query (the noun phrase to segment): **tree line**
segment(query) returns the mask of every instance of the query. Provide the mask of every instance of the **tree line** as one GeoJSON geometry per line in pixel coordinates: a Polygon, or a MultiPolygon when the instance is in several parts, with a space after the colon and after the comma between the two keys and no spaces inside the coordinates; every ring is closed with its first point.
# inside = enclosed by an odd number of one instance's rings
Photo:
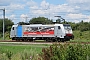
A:
{"type": "MultiPolygon", "coordinates": [[[[10,31],[12,26],[14,23],[15,22],[13,22],[9,19],[5,19],[4,23],[5,27],[4,25],[5,32],[8,31],[9,32],[10,31]]],[[[4,32],[3,31],[3,19],[0,19],[0,33],[4,32]]]]}
{"type": "MultiPolygon", "coordinates": [[[[36,17],[38,18],[33,18],[28,22],[30,23],[20,22],[17,24],[22,25],[36,24],[53,24],[57,23],[70,24],[73,30],[87,31],[89,31],[90,29],[90,22],[83,22],[83,19],[81,22],[77,23],[69,22],[65,21],[65,19],[62,21],[59,19],[56,20],[56,22],[52,22],[54,21],[44,17],[36,17]]],[[[12,27],[13,24],[14,26],[14,22],[11,22],[13,21],[9,19],[5,19],[5,33],[6,31],[10,32],[11,27],[12,27]]],[[[0,33],[2,33],[3,29],[3,19],[0,19],[0,33]]]]}
{"type": "Polygon", "coordinates": [[[74,23],[70,22],[69,23],[72,27],[73,30],[78,30],[82,32],[85,31],[90,31],[90,22],[83,22],[83,19],[82,21],[78,23],[74,23]]]}
{"type": "Polygon", "coordinates": [[[19,23],[20,25],[33,24],[52,24],[59,23],[66,24],[70,24],[73,30],[80,30],[81,32],[85,31],[89,31],[90,29],[90,22],[83,22],[83,19],[82,21],[78,23],[70,22],[65,21],[65,19],[61,20],[63,19],[57,19],[56,22],[52,22],[54,21],[44,17],[39,17],[37,18],[33,18],[28,22],[30,23],[20,22],[19,23]]]}

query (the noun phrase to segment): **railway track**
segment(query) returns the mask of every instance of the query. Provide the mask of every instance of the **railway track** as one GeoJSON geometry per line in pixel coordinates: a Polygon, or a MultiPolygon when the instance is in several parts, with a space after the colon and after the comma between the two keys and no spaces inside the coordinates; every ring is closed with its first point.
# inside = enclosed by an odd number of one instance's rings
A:
{"type": "Polygon", "coordinates": [[[8,41],[0,41],[0,43],[15,43],[19,44],[17,43],[22,44],[53,44],[55,42],[51,42],[39,41],[32,41],[34,42],[26,41],[18,41],[12,40],[14,41],[10,40],[6,40],[8,41]]]}
{"type": "Polygon", "coordinates": [[[12,40],[14,41],[10,40],[1,40],[0,42],[3,43],[21,43],[28,44],[26,43],[31,44],[49,44],[60,43],[64,44],[65,43],[76,44],[80,43],[81,44],[90,44],[90,42],[68,42],[70,41],[62,42],[52,42],[40,41],[32,41],[34,42],[26,41],[18,41],[12,40]]]}

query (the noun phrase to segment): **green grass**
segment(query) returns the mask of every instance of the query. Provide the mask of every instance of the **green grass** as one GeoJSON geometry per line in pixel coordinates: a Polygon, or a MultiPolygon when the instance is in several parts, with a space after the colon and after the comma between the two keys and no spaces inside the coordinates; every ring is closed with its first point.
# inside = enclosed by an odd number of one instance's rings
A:
{"type": "Polygon", "coordinates": [[[74,40],[76,39],[72,40],[69,41],[71,42],[90,42],[90,40],[85,40],[81,39],[77,40],[79,39],[74,40]]]}
{"type": "Polygon", "coordinates": [[[73,31],[73,33],[75,37],[75,39],[81,39],[86,40],[90,40],[90,31],[86,31],[82,32],[78,31],[73,31]]]}
{"type": "Polygon", "coordinates": [[[38,52],[36,53],[40,53],[42,50],[42,48],[50,46],[45,44],[44,46],[44,44],[40,45],[38,45],[34,44],[36,45],[30,45],[18,44],[12,44],[8,43],[10,44],[4,43],[0,43],[0,51],[4,51],[8,50],[14,53],[22,52],[22,51],[26,50],[30,51],[32,48],[32,50],[38,52]]]}
{"type": "MultiPolygon", "coordinates": [[[[10,36],[9,38],[10,34],[10,32],[5,32],[4,35],[4,39],[6,40],[10,40],[10,36]]],[[[3,40],[3,33],[0,33],[0,40],[3,40]]]]}
{"type": "MultiPolygon", "coordinates": [[[[39,57],[42,58],[38,55],[36,54],[40,54],[42,52],[42,48],[47,48],[48,46],[48,49],[50,45],[48,44],[23,44],[19,43],[21,44],[17,43],[0,43],[0,60],[28,60],[26,59],[30,60],[30,56],[33,57],[32,60],[38,60],[39,57]]],[[[62,43],[62,45],[63,45],[63,44],[62,43]]],[[[67,43],[67,45],[68,45],[68,44],[67,43]]],[[[89,44],[89,46],[90,46],[90,45],[89,44]]],[[[56,51],[56,50],[55,49],[55,51],[56,51]]]]}
{"type": "Polygon", "coordinates": [[[51,46],[47,44],[37,44],[39,45],[35,44],[34,45],[28,44],[23,44],[19,43],[21,44],[17,43],[0,43],[0,60],[28,60],[26,59],[30,60],[30,57],[32,57],[32,60],[38,60],[39,55],[37,54],[40,54],[42,52],[42,48],[45,48],[51,46]]]}
{"type": "Polygon", "coordinates": [[[78,31],[73,31],[74,36],[74,40],[71,40],[71,42],[90,42],[90,31],[86,31],[82,32],[78,31]]]}

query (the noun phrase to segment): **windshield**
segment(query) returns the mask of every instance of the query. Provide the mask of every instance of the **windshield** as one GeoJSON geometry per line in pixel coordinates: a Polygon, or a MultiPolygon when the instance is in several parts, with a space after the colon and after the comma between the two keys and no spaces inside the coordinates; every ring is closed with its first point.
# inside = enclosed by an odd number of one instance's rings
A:
{"type": "Polygon", "coordinates": [[[65,29],[71,29],[71,26],[67,24],[65,24],[63,25],[65,29]]]}

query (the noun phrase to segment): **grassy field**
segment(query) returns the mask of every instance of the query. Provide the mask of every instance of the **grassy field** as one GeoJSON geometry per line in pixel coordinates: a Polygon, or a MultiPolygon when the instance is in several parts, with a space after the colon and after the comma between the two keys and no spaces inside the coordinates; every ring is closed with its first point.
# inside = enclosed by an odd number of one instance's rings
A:
{"type": "Polygon", "coordinates": [[[21,52],[25,50],[30,51],[28,50],[37,51],[35,52],[40,53],[42,48],[50,46],[51,45],[44,44],[40,45],[42,44],[38,45],[40,44],[36,45],[38,44],[33,45],[29,45],[19,44],[15,44],[11,43],[13,44],[9,43],[10,44],[6,43],[0,43],[0,51],[3,51],[8,50],[14,53],[16,53],[21,52]]]}
{"type": "MultiPolygon", "coordinates": [[[[46,48],[50,46],[51,45],[45,44],[40,44],[36,45],[38,44],[33,45],[29,44],[25,45],[27,44],[23,44],[11,43],[0,43],[0,60],[27,60],[27,59],[31,60],[29,59],[34,60],[38,60],[38,56],[39,58],[38,53],[39,55],[42,51],[42,48],[46,48]]],[[[78,31],[73,31],[75,39],[74,37],[74,40],[67,41],[70,42],[90,42],[90,31],[86,31],[82,32],[78,31]]],[[[9,37],[9,33],[5,33],[5,40],[10,40],[9,37]]],[[[0,40],[2,40],[2,36],[0,33],[0,40]]],[[[89,47],[90,49],[90,45],[89,43],[89,47]]]]}
{"type": "MultiPolygon", "coordinates": [[[[39,44],[37,45],[37,44],[31,45],[31,44],[27,44],[27,45],[26,44],[21,44],[21,43],[20,44],[14,43],[13,45],[12,43],[0,43],[0,60],[30,60],[31,59],[31,60],[38,60],[38,58],[41,58],[39,54],[41,54],[42,53],[42,48],[47,48],[48,47],[49,49],[50,45],[47,44],[39,44]]],[[[66,44],[66,45],[65,44],[60,45],[62,47],[66,48],[65,46],[68,46],[69,45],[71,46],[70,44],[66,44]]],[[[88,45],[89,46],[89,50],[90,50],[90,45],[88,45]]],[[[49,51],[46,52],[51,53],[49,51]]],[[[48,49],[45,49],[48,50],[48,49]]],[[[67,49],[64,49],[67,50],[67,49]]],[[[56,45],[56,44],[55,44],[56,45]]],[[[73,46],[73,45],[72,45],[73,46]]],[[[86,47],[87,47],[87,46],[86,47]]],[[[61,48],[62,49],[62,48],[61,48]]],[[[76,49],[76,48],[75,49],[76,49]]],[[[56,50],[55,50],[56,51],[56,50]]],[[[57,51],[58,51],[58,50],[57,51]]],[[[70,50],[71,51],[71,50],[70,50]]],[[[76,51],[76,50],[75,51],[76,51]]],[[[43,60],[43,59],[42,60],[43,60]]]]}
{"type": "MultiPolygon", "coordinates": [[[[10,40],[10,39],[9,35],[10,37],[9,33],[10,34],[9,32],[5,32],[5,35],[4,33],[5,37],[4,35],[5,40],[10,40]]],[[[3,34],[0,34],[0,40],[3,40],[3,34]]]]}
{"type": "Polygon", "coordinates": [[[24,44],[20,44],[14,43],[15,44],[9,43],[0,43],[0,60],[21,60],[30,59],[30,55],[32,58],[32,60],[39,60],[37,59],[38,57],[38,53],[39,55],[42,51],[42,48],[46,48],[50,46],[51,45],[43,44],[38,45],[40,44],[36,45],[38,44],[33,45],[29,44],[28,45],[24,44]]]}
{"type": "Polygon", "coordinates": [[[74,37],[75,37],[73,41],[72,39],[71,42],[90,42],[90,31],[86,31],[82,32],[78,31],[73,31],[74,37]]]}

